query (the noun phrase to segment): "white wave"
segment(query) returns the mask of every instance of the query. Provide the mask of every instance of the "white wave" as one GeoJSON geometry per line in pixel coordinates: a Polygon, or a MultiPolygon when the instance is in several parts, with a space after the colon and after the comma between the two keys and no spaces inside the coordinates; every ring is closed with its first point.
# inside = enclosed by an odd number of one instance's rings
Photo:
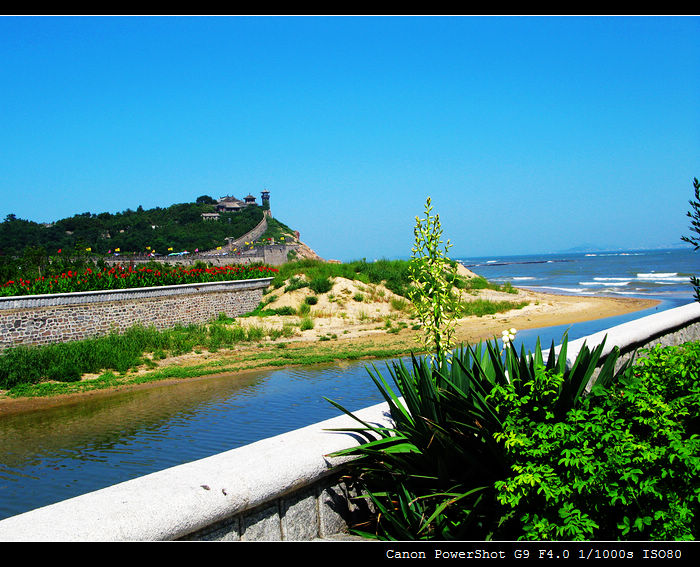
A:
{"type": "MultiPolygon", "coordinates": [[[[663,279],[678,277],[678,272],[670,273],[657,273],[651,272],[653,273],[638,273],[636,278],[643,279],[650,279],[648,278],[654,279],[665,278],[663,279]]],[[[685,278],[680,278],[683,279],[685,278]]]]}
{"type": "Polygon", "coordinates": [[[631,279],[629,277],[625,278],[621,277],[595,277],[592,279],[596,282],[608,283],[610,285],[621,285],[613,282],[624,282],[628,283],[637,282],[641,284],[648,284],[652,283],[657,284],[672,284],[678,282],[685,282],[690,279],[686,277],[663,274],[638,274],[638,276],[644,276],[631,279]]]}
{"type": "Polygon", "coordinates": [[[510,279],[513,281],[518,281],[533,280],[538,279],[534,277],[514,277],[510,279]]]}
{"type": "Polygon", "coordinates": [[[589,291],[582,288],[571,288],[563,287],[545,286],[540,287],[533,287],[529,289],[542,290],[548,290],[561,291],[571,293],[581,293],[589,291]]]}
{"type": "Polygon", "coordinates": [[[579,285],[590,286],[625,286],[632,282],[632,280],[627,280],[623,281],[616,282],[604,281],[582,282],[579,282],[579,285]]]}

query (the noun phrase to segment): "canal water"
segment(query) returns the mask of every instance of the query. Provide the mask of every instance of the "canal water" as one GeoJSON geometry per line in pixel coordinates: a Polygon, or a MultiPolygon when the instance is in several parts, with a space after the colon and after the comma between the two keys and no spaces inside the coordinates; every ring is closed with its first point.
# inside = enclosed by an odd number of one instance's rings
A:
{"type": "MultiPolygon", "coordinates": [[[[201,379],[96,397],[68,406],[0,418],[0,519],[4,518],[170,467],[202,458],[339,415],[339,411],[323,397],[332,399],[350,410],[357,410],[383,401],[367,374],[368,361],[288,368],[201,379]]],[[[546,348],[553,341],[558,345],[565,331],[574,339],[654,312],[692,302],[690,292],[663,299],[661,305],[646,311],[590,322],[519,332],[515,343],[532,349],[538,335],[546,348]]],[[[373,361],[376,367],[384,372],[389,361],[373,361]]]]}

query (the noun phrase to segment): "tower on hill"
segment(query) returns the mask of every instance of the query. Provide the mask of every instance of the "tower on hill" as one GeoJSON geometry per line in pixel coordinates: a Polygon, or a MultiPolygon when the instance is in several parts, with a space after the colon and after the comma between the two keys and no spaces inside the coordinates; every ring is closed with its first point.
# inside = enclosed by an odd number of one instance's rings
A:
{"type": "Polygon", "coordinates": [[[270,192],[267,190],[263,190],[261,193],[262,208],[266,210],[270,210],[269,198],[270,200],[270,192]]]}

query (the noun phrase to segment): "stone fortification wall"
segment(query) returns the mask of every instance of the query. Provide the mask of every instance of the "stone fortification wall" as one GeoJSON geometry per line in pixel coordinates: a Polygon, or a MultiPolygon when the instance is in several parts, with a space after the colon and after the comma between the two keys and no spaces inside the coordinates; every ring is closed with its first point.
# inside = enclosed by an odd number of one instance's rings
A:
{"type": "Polygon", "coordinates": [[[268,227],[267,218],[270,211],[265,211],[263,218],[259,224],[253,229],[237,239],[228,239],[227,245],[228,251],[235,247],[237,248],[243,245],[247,242],[252,242],[256,240],[266,232],[268,227]]]}
{"type": "Polygon", "coordinates": [[[120,256],[104,258],[104,262],[109,265],[119,264],[124,265],[138,265],[154,261],[171,266],[181,265],[190,266],[200,261],[217,266],[236,264],[243,264],[262,263],[274,266],[281,265],[289,260],[288,256],[290,252],[299,250],[299,244],[275,244],[273,245],[256,246],[251,250],[243,250],[240,255],[222,250],[202,253],[194,253],[182,256],[166,256],[150,257],[145,255],[141,256],[120,256]]]}
{"type": "Polygon", "coordinates": [[[46,344],[87,338],[107,334],[113,329],[122,332],[135,324],[152,325],[159,329],[171,327],[177,324],[203,323],[223,312],[232,317],[238,316],[255,309],[262,299],[262,293],[273,278],[261,279],[116,290],[0,298],[0,351],[10,346],[46,344]]]}

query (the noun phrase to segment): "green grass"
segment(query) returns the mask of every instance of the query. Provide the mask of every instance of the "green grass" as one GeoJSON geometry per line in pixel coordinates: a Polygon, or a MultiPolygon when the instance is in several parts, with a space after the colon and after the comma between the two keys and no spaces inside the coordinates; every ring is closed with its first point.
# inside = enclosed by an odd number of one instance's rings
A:
{"type": "MultiPolygon", "coordinates": [[[[407,354],[415,350],[414,345],[403,347],[370,348],[352,345],[345,346],[335,345],[327,349],[322,346],[324,342],[291,346],[295,343],[278,343],[270,346],[275,352],[266,351],[242,354],[236,357],[232,363],[222,359],[189,366],[169,366],[148,371],[137,375],[132,373],[116,373],[109,369],[94,379],[77,382],[47,382],[18,384],[5,393],[9,397],[45,397],[64,394],[71,394],[126,385],[139,384],[169,379],[187,379],[229,372],[238,372],[263,367],[278,367],[292,365],[306,365],[328,363],[341,360],[358,360],[367,358],[386,359],[407,354]]],[[[326,336],[330,339],[336,339],[335,335],[326,336]]]]}
{"type": "Polygon", "coordinates": [[[142,365],[155,366],[154,361],[191,352],[196,349],[214,351],[235,346],[240,343],[259,341],[267,337],[274,338],[292,335],[291,327],[278,331],[259,326],[243,327],[235,324],[229,325],[218,322],[213,322],[207,325],[188,325],[160,331],[152,327],[134,326],[122,334],[114,332],[103,337],[39,346],[19,346],[6,349],[0,356],[0,388],[12,390],[24,384],[37,384],[48,381],[73,382],[80,380],[81,375],[111,371],[122,374],[142,365]]]}
{"type": "MultiPolygon", "coordinates": [[[[379,260],[375,262],[369,262],[362,260],[339,264],[313,260],[299,260],[281,265],[272,283],[273,289],[281,288],[287,280],[304,275],[304,279],[300,281],[294,280],[292,285],[301,287],[315,281],[319,287],[323,286],[322,282],[331,278],[342,277],[354,281],[359,281],[366,284],[371,283],[378,284],[384,282],[387,288],[399,295],[405,296],[410,283],[408,271],[409,262],[402,260],[379,260]]],[[[321,290],[316,293],[325,293],[321,290]]]]}
{"type": "Polygon", "coordinates": [[[475,316],[479,317],[507,311],[514,309],[520,309],[528,305],[528,302],[494,301],[479,299],[467,302],[462,302],[459,307],[458,316],[460,317],[475,316]]]}
{"type": "Polygon", "coordinates": [[[513,294],[517,293],[517,289],[513,288],[510,282],[501,285],[490,282],[481,276],[478,276],[470,279],[460,278],[454,283],[456,287],[469,291],[474,291],[484,289],[489,289],[513,294]]]}

